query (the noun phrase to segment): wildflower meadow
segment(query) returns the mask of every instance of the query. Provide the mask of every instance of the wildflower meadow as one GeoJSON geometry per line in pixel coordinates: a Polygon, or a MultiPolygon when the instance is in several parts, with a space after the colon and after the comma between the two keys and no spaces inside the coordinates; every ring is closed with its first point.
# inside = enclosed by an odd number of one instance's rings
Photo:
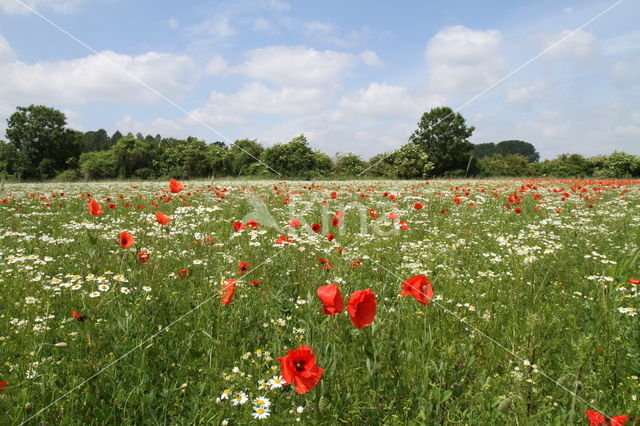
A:
{"type": "Polygon", "coordinates": [[[476,424],[563,425],[638,424],[640,407],[640,180],[482,180],[290,182],[266,181],[174,181],[8,184],[0,188],[0,411],[3,424],[279,424],[366,425],[476,424]]]}

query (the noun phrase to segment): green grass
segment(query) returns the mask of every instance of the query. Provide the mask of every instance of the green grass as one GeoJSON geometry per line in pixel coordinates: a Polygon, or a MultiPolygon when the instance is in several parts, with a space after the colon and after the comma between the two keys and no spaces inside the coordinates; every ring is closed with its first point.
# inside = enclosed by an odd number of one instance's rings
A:
{"type": "Polygon", "coordinates": [[[640,277],[640,181],[490,181],[376,182],[182,182],[188,187],[179,194],[168,194],[165,183],[10,184],[0,194],[0,241],[0,381],[9,382],[0,393],[0,410],[6,423],[51,424],[228,424],[339,424],[587,424],[585,409],[597,409],[608,415],[640,416],[640,288],[626,280],[640,277]],[[292,386],[259,391],[258,382],[281,374],[277,358],[303,344],[312,348],[324,373],[318,385],[308,394],[298,395],[292,386]],[[356,290],[372,288],[379,301],[374,324],[357,331],[346,314],[326,317],[314,291],[326,283],[338,283],[345,299],[356,290]],[[429,276],[436,296],[429,307],[399,295],[402,281],[418,273],[429,276]],[[271,401],[268,420],[254,420],[252,399],[264,395],[271,401]],[[222,282],[238,278],[236,294],[228,307],[220,304],[222,282]],[[124,250],[116,242],[120,231],[129,231],[136,239],[135,246],[124,250]],[[89,215],[86,201],[95,197],[106,212],[97,218],[89,215]],[[254,218],[261,227],[235,233],[232,224],[254,218]],[[160,227],[153,214],[157,209],[172,217],[170,225],[160,227]],[[139,263],[134,254],[143,248],[152,254],[148,264],[139,263]],[[346,212],[340,228],[330,226],[334,211],[346,212]],[[280,233],[293,237],[294,245],[274,244],[280,233]],[[230,401],[244,391],[250,400],[235,407],[230,401]],[[253,265],[244,275],[237,273],[240,260],[253,265]],[[293,216],[304,222],[296,231],[287,225],[293,216]],[[72,309],[88,317],[83,323],[72,318],[72,309]],[[310,232],[310,223],[323,224],[321,233],[310,232]],[[325,271],[318,258],[328,259],[333,267],[325,271]],[[189,269],[188,279],[177,278],[176,271],[189,269]],[[380,216],[373,221],[367,209],[375,209],[380,216]],[[408,222],[408,230],[398,230],[398,221],[408,222]],[[515,191],[521,200],[507,201],[515,191]],[[229,388],[231,399],[219,399],[229,388]],[[399,219],[386,219],[394,211],[399,219]],[[332,243],[324,236],[335,233],[332,243]]]}

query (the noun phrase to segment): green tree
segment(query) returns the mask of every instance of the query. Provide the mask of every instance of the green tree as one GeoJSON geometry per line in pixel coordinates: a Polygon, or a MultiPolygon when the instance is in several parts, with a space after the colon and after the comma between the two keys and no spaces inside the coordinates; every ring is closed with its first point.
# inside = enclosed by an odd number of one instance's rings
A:
{"type": "MultiPolygon", "coordinates": [[[[173,138],[162,139],[160,144],[161,152],[157,159],[153,160],[153,167],[160,176],[164,176],[178,178],[191,178],[208,176],[211,170],[207,153],[207,146],[205,142],[189,136],[186,140],[173,139],[173,138]]],[[[145,138],[145,143],[155,143],[155,138],[149,139],[145,138]]]]}
{"type": "Polygon", "coordinates": [[[594,165],[594,175],[598,177],[611,178],[627,178],[640,177],[640,157],[629,153],[615,151],[615,152],[609,155],[594,157],[588,160],[594,165]]]}
{"type": "Polygon", "coordinates": [[[504,156],[500,154],[494,154],[493,156],[481,158],[479,161],[479,165],[482,175],[493,177],[501,177],[524,176],[528,175],[530,173],[529,166],[529,159],[522,155],[513,154],[504,156]]]}
{"type": "Polygon", "coordinates": [[[437,107],[423,114],[417,128],[408,140],[415,143],[423,149],[434,166],[430,173],[431,176],[441,176],[448,172],[452,173],[465,174],[474,146],[468,139],[472,135],[474,127],[465,125],[465,120],[460,113],[454,113],[450,107],[437,107]]]}
{"type": "Polygon", "coordinates": [[[474,145],[473,155],[478,158],[490,157],[497,153],[496,143],[482,143],[474,145]]]}
{"type": "Polygon", "coordinates": [[[109,137],[107,133],[104,129],[100,129],[96,131],[88,131],[82,135],[81,150],[82,153],[95,151],[108,150],[112,146],[114,142],[109,137]]]}
{"type": "Polygon", "coordinates": [[[259,163],[261,154],[264,150],[263,146],[254,140],[243,139],[235,141],[230,150],[230,154],[231,170],[234,176],[245,175],[250,175],[260,168],[259,166],[251,166],[255,163],[259,163]]]}
{"type": "Polygon", "coordinates": [[[496,153],[500,154],[504,156],[513,155],[518,155],[525,156],[531,162],[539,162],[539,154],[536,150],[534,146],[530,143],[519,140],[506,140],[496,144],[496,153]]]}
{"type": "Polygon", "coordinates": [[[11,115],[7,121],[6,137],[15,149],[15,157],[12,167],[18,177],[28,179],[45,179],[53,177],[62,170],[72,167],[80,153],[80,133],[66,128],[66,116],[60,111],[44,106],[31,105],[27,107],[17,107],[17,111],[11,115]]]}
{"type": "Polygon", "coordinates": [[[227,176],[232,173],[231,158],[231,153],[224,143],[220,142],[214,142],[207,147],[206,155],[210,172],[214,177],[227,176]]]}
{"type": "Polygon", "coordinates": [[[429,161],[428,155],[424,152],[422,148],[415,143],[409,142],[402,146],[391,155],[390,161],[395,169],[395,178],[408,179],[422,178],[427,176],[434,166],[432,162],[429,161]]]}
{"type": "Polygon", "coordinates": [[[531,163],[530,169],[534,175],[544,177],[567,178],[582,178],[592,176],[594,171],[594,164],[579,154],[560,154],[557,158],[550,160],[546,160],[539,163],[531,163]]]}
{"type": "Polygon", "coordinates": [[[129,134],[119,139],[112,148],[113,153],[116,161],[116,170],[119,177],[135,177],[146,178],[153,177],[154,173],[152,169],[155,160],[159,159],[160,153],[160,147],[156,142],[137,138],[129,134]]]}
{"type": "Polygon", "coordinates": [[[303,134],[294,138],[289,142],[274,145],[264,150],[262,154],[262,160],[271,168],[284,176],[291,177],[310,177],[312,171],[317,170],[317,158],[303,134]]]}
{"type": "Polygon", "coordinates": [[[0,141],[0,175],[5,176],[14,174],[14,170],[13,170],[15,162],[16,152],[14,145],[1,140],[0,141]]]}
{"type": "Polygon", "coordinates": [[[347,154],[338,154],[336,159],[335,168],[335,173],[342,176],[355,176],[362,172],[367,167],[367,163],[363,160],[356,154],[349,153],[347,154]]]}
{"type": "Polygon", "coordinates": [[[114,152],[111,150],[104,150],[84,153],[80,155],[79,164],[79,170],[83,177],[88,180],[93,179],[100,179],[113,178],[117,176],[116,169],[116,160],[114,152]]]}

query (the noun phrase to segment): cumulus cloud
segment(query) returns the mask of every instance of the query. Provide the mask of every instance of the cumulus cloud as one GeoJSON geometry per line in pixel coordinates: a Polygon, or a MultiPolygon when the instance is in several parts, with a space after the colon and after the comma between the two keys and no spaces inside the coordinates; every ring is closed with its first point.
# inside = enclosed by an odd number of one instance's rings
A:
{"type": "Polygon", "coordinates": [[[640,85],[640,56],[637,56],[628,60],[621,60],[614,63],[610,70],[610,74],[616,84],[623,86],[629,86],[640,85]]]}
{"type": "Polygon", "coordinates": [[[361,52],[359,56],[363,63],[368,66],[372,67],[376,67],[381,66],[384,64],[382,62],[376,53],[376,52],[370,50],[366,50],[362,52],[361,52]]]}
{"type": "Polygon", "coordinates": [[[175,136],[183,132],[184,126],[180,122],[161,118],[157,118],[148,124],[141,121],[135,120],[132,116],[127,114],[120,120],[116,124],[115,128],[123,132],[140,133],[144,135],[154,135],[159,134],[164,137],[175,136]]]}
{"type": "Polygon", "coordinates": [[[5,38],[0,34],[0,66],[9,63],[14,62],[16,58],[14,53],[11,47],[5,38]]]}
{"type": "MultiPolygon", "coordinates": [[[[75,12],[84,1],[85,0],[22,0],[22,2],[32,9],[37,10],[41,8],[48,8],[60,13],[64,13],[66,14],[75,12]]],[[[14,0],[0,0],[0,10],[8,14],[23,14],[30,13],[30,10],[14,0]]]]}
{"type": "Polygon", "coordinates": [[[237,68],[237,72],[244,74],[252,78],[266,80],[284,86],[308,87],[313,86],[335,86],[342,78],[345,71],[356,66],[360,60],[355,55],[328,50],[321,51],[303,46],[271,46],[252,50],[246,53],[247,60],[237,68]]]}
{"type": "Polygon", "coordinates": [[[227,38],[235,34],[236,30],[232,25],[229,16],[221,14],[205,19],[199,23],[188,28],[187,33],[192,36],[207,36],[212,37],[215,39],[222,39],[227,38]]]}
{"type": "Polygon", "coordinates": [[[213,75],[222,75],[229,71],[229,67],[226,61],[222,56],[218,55],[213,55],[206,64],[205,69],[205,73],[213,75]]]}
{"type": "Polygon", "coordinates": [[[186,56],[154,52],[133,56],[104,51],[98,54],[76,59],[28,64],[20,61],[6,62],[0,66],[0,72],[3,76],[3,83],[0,87],[0,98],[10,99],[14,102],[73,103],[77,104],[92,101],[117,101],[148,102],[157,100],[158,96],[138,81],[140,81],[166,96],[181,94],[196,83],[198,72],[192,60],[186,56]]]}
{"type": "Polygon", "coordinates": [[[533,102],[542,100],[546,97],[547,87],[546,83],[540,80],[523,79],[506,89],[505,99],[508,104],[528,104],[533,102]]]}
{"type": "Polygon", "coordinates": [[[444,29],[439,32],[428,42],[426,50],[426,58],[428,69],[428,84],[431,89],[439,91],[464,93],[483,90],[502,77],[505,65],[501,49],[502,36],[498,30],[475,30],[462,26],[452,26],[444,29]]]}
{"type": "Polygon", "coordinates": [[[372,83],[365,89],[361,89],[355,93],[344,97],[339,102],[339,109],[330,116],[334,120],[341,120],[350,119],[354,116],[376,119],[390,119],[395,118],[415,120],[422,113],[434,107],[445,104],[446,100],[442,95],[421,96],[409,91],[406,87],[389,85],[385,83],[372,83]]]}
{"type": "Polygon", "coordinates": [[[597,53],[596,38],[589,32],[579,29],[577,31],[571,30],[565,30],[559,33],[547,33],[539,34],[535,37],[541,42],[544,49],[551,48],[542,57],[547,60],[555,60],[566,59],[578,61],[589,61],[597,57],[597,53]]]}

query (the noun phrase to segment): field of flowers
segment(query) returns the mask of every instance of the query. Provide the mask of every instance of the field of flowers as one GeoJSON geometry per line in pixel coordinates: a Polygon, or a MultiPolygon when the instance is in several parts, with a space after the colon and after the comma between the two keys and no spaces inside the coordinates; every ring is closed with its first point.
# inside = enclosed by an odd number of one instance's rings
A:
{"type": "Polygon", "coordinates": [[[268,182],[125,182],[3,185],[0,196],[0,424],[292,424],[558,424],[636,424],[640,406],[640,181],[479,180],[440,181],[268,182]]]}

